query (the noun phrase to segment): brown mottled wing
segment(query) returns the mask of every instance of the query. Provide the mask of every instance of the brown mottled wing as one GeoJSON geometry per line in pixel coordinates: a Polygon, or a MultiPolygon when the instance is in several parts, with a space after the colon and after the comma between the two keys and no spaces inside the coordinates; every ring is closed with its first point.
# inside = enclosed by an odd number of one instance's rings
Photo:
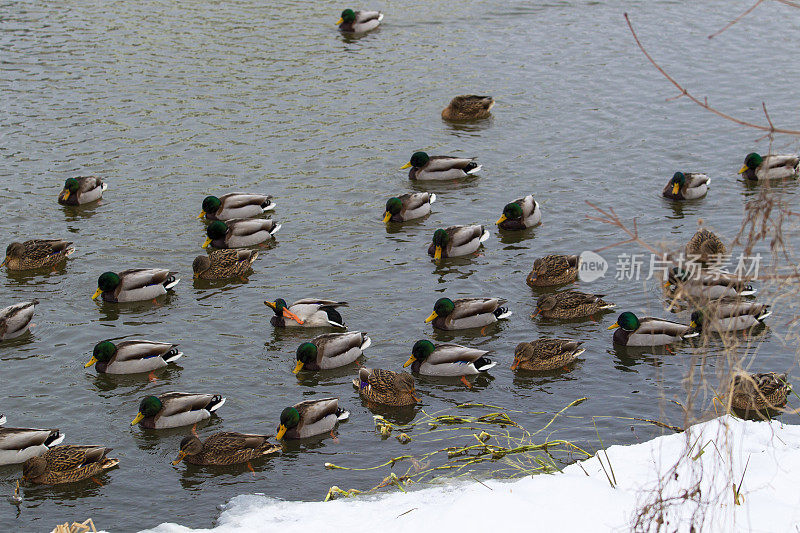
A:
{"type": "Polygon", "coordinates": [[[110,449],[103,446],[87,445],[60,445],[52,448],[46,453],[45,457],[51,470],[56,471],[62,471],[73,470],[90,463],[100,462],[110,449]]]}
{"type": "Polygon", "coordinates": [[[221,432],[212,435],[206,439],[204,446],[209,447],[220,453],[230,453],[245,449],[254,449],[260,447],[269,439],[270,435],[245,434],[234,432],[221,432]]]}
{"type": "Polygon", "coordinates": [[[507,300],[496,298],[467,298],[454,300],[454,311],[447,317],[453,320],[476,315],[492,313],[507,300]]]}

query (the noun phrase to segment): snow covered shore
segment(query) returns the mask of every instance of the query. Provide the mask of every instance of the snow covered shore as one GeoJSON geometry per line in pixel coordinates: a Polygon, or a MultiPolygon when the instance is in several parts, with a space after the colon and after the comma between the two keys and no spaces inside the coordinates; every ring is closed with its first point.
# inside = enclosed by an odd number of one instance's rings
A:
{"type": "MultiPolygon", "coordinates": [[[[653,501],[655,487],[668,505],[663,517],[667,531],[688,531],[693,523],[696,531],[728,532],[733,531],[774,532],[800,531],[800,426],[744,421],[727,416],[691,427],[685,434],[668,435],[635,445],[611,447],[588,460],[571,465],[560,474],[535,476],[509,482],[461,483],[405,493],[393,492],[377,496],[322,502],[281,501],[258,495],[241,495],[230,500],[213,530],[195,530],[174,524],[160,524],[152,533],[182,533],[192,531],[237,532],[280,531],[284,533],[316,531],[380,532],[422,531],[459,532],[483,530],[522,531],[629,531],[640,506],[653,501]]],[[[657,524],[649,517],[643,522],[655,530],[657,524]]]]}

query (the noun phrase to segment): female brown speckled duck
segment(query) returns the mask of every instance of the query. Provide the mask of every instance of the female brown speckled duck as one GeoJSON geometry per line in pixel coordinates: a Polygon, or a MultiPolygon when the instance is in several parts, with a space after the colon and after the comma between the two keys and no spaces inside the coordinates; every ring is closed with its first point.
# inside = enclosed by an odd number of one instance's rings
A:
{"type": "Polygon", "coordinates": [[[359,371],[359,377],[353,380],[353,385],[359,392],[360,398],[373,403],[392,406],[401,406],[414,405],[420,401],[415,395],[414,379],[409,373],[401,373],[380,369],[370,369],[363,367],[359,371]]]}
{"type": "Polygon", "coordinates": [[[221,432],[210,435],[204,442],[195,436],[188,436],[181,440],[179,454],[172,464],[176,465],[183,460],[187,463],[198,465],[229,465],[248,462],[253,459],[267,455],[277,453],[281,450],[281,446],[269,442],[270,435],[243,434],[234,432],[221,432]]]}
{"type": "Polygon", "coordinates": [[[112,449],[101,446],[60,445],[54,447],[41,456],[28,459],[23,464],[23,480],[36,484],[52,485],[80,481],[96,475],[117,465],[119,460],[106,457],[112,449]]]}
{"type": "Polygon", "coordinates": [[[66,260],[67,256],[74,252],[74,247],[72,242],[56,239],[49,240],[41,239],[35,239],[22,242],[13,242],[7,246],[5,259],[0,266],[4,265],[10,270],[27,270],[54,266],[66,260]]]}
{"type": "Polygon", "coordinates": [[[534,261],[532,269],[526,279],[526,283],[532,287],[543,287],[559,285],[570,283],[575,281],[578,276],[579,260],[579,256],[575,255],[555,255],[555,254],[539,258],[534,261]]]}
{"type": "Polygon", "coordinates": [[[585,351],[581,346],[584,342],[561,339],[554,339],[543,338],[530,342],[524,342],[517,345],[514,353],[515,357],[511,366],[511,370],[545,371],[563,368],[574,361],[576,357],[585,351]]]}
{"type": "Polygon", "coordinates": [[[610,310],[616,306],[601,299],[604,295],[589,294],[578,291],[564,291],[554,294],[541,296],[537,301],[537,309],[533,316],[540,315],[545,318],[566,319],[589,317],[599,312],[610,310]]]}
{"type": "Polygon", "coordinates": [[[208,255],[201,255],[196,257],[192,265],[195,279],[214,280],[225,279],[244,276],[250,269],[252,264],[258,256],[258,252],[254,250],[244,249],[219,249],[213,251],[208,255]]]}
{"type": "Polygon", "coordinates": [[[702,228],[694,234],[687,244],[686,251],[687,256],[691,258],[699,258],[700,262],[716,261],[720,260],[726,253],[726,247],[718,236],[709,230],[702,228]]]}
{"type": "Polygon", "coordinates": [[[787,401],[787,396],[792,387],[787,383],[787,374],[778,374],[774,372],[767,373],[741,374],[735,375],[731,382],[731,406],[736,409],[745,410],[763,410],[783,407],[787,401]]]}
{"type": "Polygon", "coordinates": [[[444,120],[453,121],[461,121],[481,119],[487,118],[491,115],[490,111],[494,104],[494,100],[491,96],[461,95],[453,98],[448,106],[442,111],[441,115],[444,120]]]}

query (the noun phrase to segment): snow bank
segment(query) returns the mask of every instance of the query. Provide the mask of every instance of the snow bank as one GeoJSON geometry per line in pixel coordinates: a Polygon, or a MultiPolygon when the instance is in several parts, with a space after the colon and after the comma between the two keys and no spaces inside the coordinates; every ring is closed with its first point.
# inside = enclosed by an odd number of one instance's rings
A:
{"type": "MultiPolygon", "coordinates": [[[[232,498],[219,518],[217,527],[211,530],[194,530],[175,524],[160,524],[152,533],[281,531],[282,533],[343,530],[349,533],[365,532],[436,531],[440,533],[498,529],[504,531],[628,531],[640,506],[652,501],[653,489],[661,485],[660,495],[671,503],[664,517],[668,531],[687,531],[693,522],[697,531],[770,531],[800,531],[800,426],[744,421],[727,416],[691,427],[686,433],[669,435],[636,445],[611,447],[591,459],[571,465],[558,475],[539,475],[510,482],[462,483],[404,493],[394,492],[377,496],[322,502],[282,501],[260,495],[244,495],[232,498]],[[739,486],[746,464],[747,468],[739,495],[740,505],[735,505],[733,483],[739,486]]],[[[654,529],[657,525],[651,520],[645,521],[654,529]]]]}

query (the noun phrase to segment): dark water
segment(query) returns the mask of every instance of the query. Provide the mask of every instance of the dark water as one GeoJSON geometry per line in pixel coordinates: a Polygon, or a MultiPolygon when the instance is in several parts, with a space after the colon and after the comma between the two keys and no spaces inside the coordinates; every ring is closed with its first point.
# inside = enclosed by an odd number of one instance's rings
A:
{"type": "MultiPolygon", "coordinates": [[[[471,400],[529,411],[555,411],[580,396],[590,399],[552,426],[558,435],[593,450],[603,444],[636,442],[658,432],[617,417],[641,416],[683,423],[681,410],[663,399],[683,399],[682,379],[697,349],[678,345],[673,353],[635,353],[613,348],[608,327],[616,315],[566,325],[531,320],[536,294],[523,283],[534,257],[599,248],[624,238],[616,229],[587,220],[587,199],[614,209],[627,222],[637,215],[641,236],[651,242],[684,243],[702,220],[730,242],[740,225],[744,202],[758,192],[735,180],[745,153],[768,150],[759,133],[723,121],[683,100],[666,101],[677,92],[644,61],[625,26],[622,13],[628,11],[651,52],[693,91],[734,115],[761,122],[764,100],[776,125],[798,126],[796,53],[800,11],[770,3],[715,40],[705,38],[740,12],[731,2],[378,2],[362,6],[385,11],[384,26],[361,39],[342,38],[333,26],[343,5],[330,2],[166,2],[3,2],[0,23],[2,98],[0,217],[2,243],[42,236],[75,240],[77,251],[60,272],[20,276],[0,272],[0,305],[34,297],[41,299],[32,335],[0,346],[0,407],[10,425],[60,427],[70,443],[100,443],[113,447],[121,465],[95,484],[25,490],[21,508],[0,502],[4,523],[26,530],[49,530],[57,522],[91,516],[100,527],[127,532],[167,521],[209,527],[220,505],[236,494],[258,492],[285,499],[321,500],[329,486],[370,487],[378,475],[325,471],[323,462],[371,465],[413,448],[375,436],[372,418],[349,384],[356,368],[300,380],[291,374],[295,347],[314,333],[273,331],[263,299],[325,297],[349,301],[343,314],[350,328],[368,331],[373,340],[364,363],[398,370],[416,339],[431,337],[491,349],[500,364],[468,390],[458,382],[419,381],[418,390],[428,412],[471,400]],[[281,408],[303,399],[336,395],[353,413],[337,437],[298,447],[256,466],[256,477],[244,468],[217,472],[169,466],[185,429],[151,435],[129,425],[141,397],[173,390],[222,393],[229,401],[200,433],[222,430],[273,433],[281,408]],[[261,255],[248,282],[192,286],[191,263],[204,239],[203,224],[195,219],[203,196],[235,190],[261,191],[274,195],[282,228],[274,247],[261,255]],[[178,342],[186,356],[154,383],[138,378],[106,378],[82,367],[98,340],[127,337],[178,342]],[[154,266],[176,269],[184,280],[161,305],[104,306],[89,300],[101,271],[154,266]],[[441,296],[503,296],[515,315],[486,334],[435,334],[422,321],[441,296]],[[569,336],[586,342],[584,358],[570,373],[542,377],[515,375],[509,369],[515,344],[543,335],[569,336]],[[434,154],[473,155],[485,166],[479,177],[459,184],[413,185],[398,168],[419,148],[434,154]],[[480,255],[435,267],[424,252],[435,227],[480,222],[494,228],[480,255]],[[387,197],[416,189],[436,191],[439,199],[428,219],[388,231],[379,220],[387,197]],[[505,203],[532,192],[543,206],[543,226],[518,236],[500,235],[493,226],[505,203]],[[60,208],[55,199],[65,178],[89,173],[102,175],[110,186],[101,204],[79,210],[60,208]],[[497,100],[492,121],[451,127],[438,114],[453,94],[492,94],[497,100]],[[707,199],[673,208],[659,193],[675,169],[706,171],[714,180],[707,199]]],[[[741,351],[755,370],[792,370],[795,347],[785,344],[790,313],[778,307],[765,334],[741,351]]],[[[610,276],[583,287],[641,315],[666,316],[655,283],[616,281],[610,276]]],[[[2,468],[0,488],[10,495],[18,468],[2,468]]],[[[520,422],[534,430],[550,416],[519,415],[520,422]]],[[[795,151],[799,143],[779,137],[775,151],[795,151]]],[[[617,253],[642,251],[631,246],[604,252],[614,268],[617,253]]],[[[792,182],[779,187],[792,203],[798,187],[792,182]]],[[[710,345],[710,373],[723,344],[710,345]]],[[[786,227],[788,243],[797,243],[797,233],[786,227]]],[[[762,285],[760,299],[774,296],[762,285]]]]}

